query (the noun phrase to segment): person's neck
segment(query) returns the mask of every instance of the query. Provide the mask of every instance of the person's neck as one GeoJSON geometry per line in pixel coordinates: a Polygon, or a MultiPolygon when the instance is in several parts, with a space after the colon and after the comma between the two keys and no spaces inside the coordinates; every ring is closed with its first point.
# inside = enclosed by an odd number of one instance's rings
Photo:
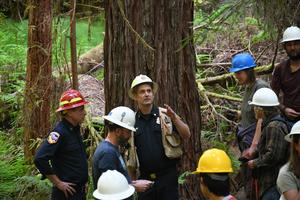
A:
{"type": "Polygon", "coordinates": [[[71,125],[75,127],[79,125],[79,124],[80,123],[76,122],[69,117],[67,116],[65,116],[64,119],[68,121],[71,125]]]}
{"type": "Polygon", "coordinates": [[[297,71],[300,67],[300,59],[295,60],[291,60],[290,58],[290,63],[291,71],[294,72],[292,71],[297,71]]]}
{"type": "Polygon", "coordinates": [[[118,143],[118,141],[116,135],[116,134],[109,132],[106,138],[104,139],[107,141],[116,146],[120,145],[118,143]]]}
{"type": "Polygon", "coordinates": [[[149,104],[151,105],[138,105],[139,111],[144,115],[150,114],[153,107],[153,104],[149,104]]]}

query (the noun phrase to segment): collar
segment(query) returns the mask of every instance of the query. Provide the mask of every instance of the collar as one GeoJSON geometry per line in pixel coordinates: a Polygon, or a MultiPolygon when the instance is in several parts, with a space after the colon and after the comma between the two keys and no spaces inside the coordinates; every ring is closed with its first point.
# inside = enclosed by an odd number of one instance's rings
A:
{"type": "Polygon", "coordinates": [[[143,117],[144,119],[145,117],[150,115],[150,116],[154,117],[158,117],[159,115],[159,108],[157,106],[153,105],[150,113],[145,115],[143,113],[142,114],[140,110],[137,111],[137,117],[139,118],[143,117]]]}
{"type": "Polygon", "coordinates": [[[80,126],[79,125],[75,126],[74,126],[66,119],[64,118],[61,120],[64,125],[66,125],[72,132],[75,128],[75,130],[79,130],[80,128],[80,126]]]}

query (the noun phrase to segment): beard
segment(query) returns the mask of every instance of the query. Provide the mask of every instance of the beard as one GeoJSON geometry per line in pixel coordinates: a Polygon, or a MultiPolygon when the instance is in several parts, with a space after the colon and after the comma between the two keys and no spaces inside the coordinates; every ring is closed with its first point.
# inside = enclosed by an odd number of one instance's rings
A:
{"type": "Polygon", "coordinates": [[[289,52],[290,53],[287,53],[289,58],[291,58],[289,59],[295,61],[300,60],[300,52],[289,52]]]}
{"type": "Polygon", "coordinates": [[[120,146],[125,147],[128,145],[128,138],[122,137],[122,136],[118,138],[118,142],[120,146]]]}

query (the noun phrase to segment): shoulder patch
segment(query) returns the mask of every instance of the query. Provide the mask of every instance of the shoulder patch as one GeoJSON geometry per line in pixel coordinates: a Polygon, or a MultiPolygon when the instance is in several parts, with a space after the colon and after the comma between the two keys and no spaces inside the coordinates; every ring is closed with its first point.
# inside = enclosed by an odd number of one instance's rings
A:
{"type": "Polygon", "coordinates": [[[57,143],[58,140],[60,136],[61,135],[57,132],[51,132],[48,137],[47,140],[49,144],[53,144],[57,143]]]}

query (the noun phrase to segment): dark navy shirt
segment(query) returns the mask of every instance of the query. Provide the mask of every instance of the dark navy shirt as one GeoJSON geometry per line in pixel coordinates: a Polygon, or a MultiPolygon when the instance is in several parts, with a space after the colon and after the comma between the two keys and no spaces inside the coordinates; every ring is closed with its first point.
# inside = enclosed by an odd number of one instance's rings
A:
{"type": "Polygon", "coordinates": [[[54,129],[49,135],[47,139],[42,143],[40,147],[36,153],[34,162],[36,166],[43,175],[57,175],[60,180],[68,182],[74,183],[78,186],[84,185],[88,180],[88,168],[87,157],[84,146],[82,138],[80,134],[80,127],[78,126],[75,127],[70,123],[67,120],[63,119],[54,129]]]}
{"type": "Polygon", "coordinates": [[[179,159],[170,159],[165,155],[164,148],[162,142],[162,134],[159,115],[159,107],[153,106],[151,113],[147,115],[143,115],[139,110],[136,115],[136,121],[135,126],[137,129],[134,138],[135,145],[137,149],[138,158],[140,163],[140,170],[142,174],[158,173],[168,169],[168,168],[175,167],[179,159]]]}
{"type": "Polygon", "coordinates": [[[106,172],[108,170],[116,170],[124,175],[129,183],[131,183],[131,180],[128,174],[127,168],[123,159],[119,151],[118,147],[114,145],[107,141],[103,141],[100,145],[98,145],[95,152],[93,156],[93,179],[94,189],[97,189],[97,184],[98,180],[102,173],[106,172]]]}

